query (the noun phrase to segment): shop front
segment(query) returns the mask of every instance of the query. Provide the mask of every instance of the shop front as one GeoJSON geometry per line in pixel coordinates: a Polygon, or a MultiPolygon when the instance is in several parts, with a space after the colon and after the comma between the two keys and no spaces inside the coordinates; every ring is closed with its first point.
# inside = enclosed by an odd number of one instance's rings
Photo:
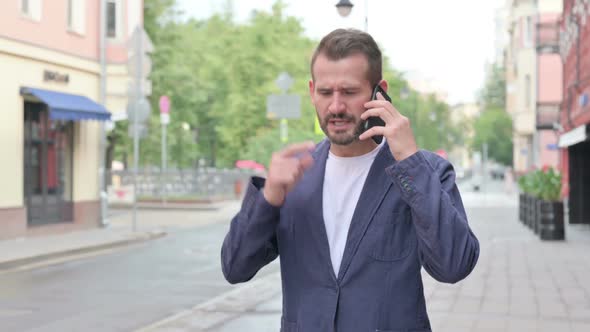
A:
{"type": "Polygon", "coordinates": [[[564,5],[564,10],[561,22],[559,51],[564,64],[563,69],[563,101],[561,105],[559,146],[561,150],[561,162],[563,174],[564,194],[568,197],[569,219],[570,224],[590,224],[590,91],[590,7],[584,5],[584,0],[565,0],[564,5]]]}
{"type": "Polygon", "coordinates": [[[46,54],[34,48],[21,50],[15,42],[15,53],[0,52],[0,104],[2,119],[0,123],[0,153],[3,157],[0,166],[0,239],[5,239],[68,232],[74,230],[94,228],[101,226],[101,215],[99,194],[100,126],[102,122],[110,119],[110,114],[103,105],[96,102],[100,85],[99,67],[93,61],[55,53],[46,54]],[[39,61],[30,58],[42,56],[52,60],[39,61]],[[23,57],[16,51],[28,52],[29,57],[23,57]]]}
{"type": "Polygon", "coordinates": [[[75,221],[73,193],[74,146],[76,123],[80,121],[89,120],[104,121],[110,119],[110,113],[103,107],[87,98],[82,96],[32,88],[24,87],[19,91],[23,98],[24,116],[24,202],[26,207],[27,227],[60,223],[70,223],[75,221]]]}
{"type": "Polygon", "coordinates": [[[589,124],[584,124],[561,135],[560,140],[560,147],[564,148],[562,151],[562,168],[564,175],[563,179],[564,183],[565,193],[568,197],[569,219],[569,224],[590,224],[590,141],[587,139],[590,137],[589,124]]]}

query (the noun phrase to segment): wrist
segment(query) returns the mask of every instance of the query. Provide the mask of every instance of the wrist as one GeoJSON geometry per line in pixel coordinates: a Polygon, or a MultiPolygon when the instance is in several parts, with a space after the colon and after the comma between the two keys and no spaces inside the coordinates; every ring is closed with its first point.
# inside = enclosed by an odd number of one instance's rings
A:
{"type": "Polygon", "coordinates": [[[399,162],[400,161],[404,160],[412,156],[418,152],[418,149],[413,149],[407,151],[396,153],[398,154],[394,154],[395,160],[399,162]]]}
{"type": "Polygon", "coordinates": [[[263,195],[266,201],[271,205],[275,207],[281,207],[284,202],[284,195],[268,186],[263,187],[263,195]]]}

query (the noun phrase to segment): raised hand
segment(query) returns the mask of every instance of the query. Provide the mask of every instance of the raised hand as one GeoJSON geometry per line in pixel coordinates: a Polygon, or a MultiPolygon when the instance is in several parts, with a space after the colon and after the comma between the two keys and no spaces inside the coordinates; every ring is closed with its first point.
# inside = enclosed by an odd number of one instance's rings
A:
{"type": "Polygon", "coordinates": [[[269,167],[268,175],[263,192],[265,198],[272,206],[281,206],[284,202],[287,193],[291,191],[301,178],[305,170],[309,168],[313,163],[313,159],[311,153],[315,146],[313,142],[306,142],[291,145],[280,151],[273,154],[269,167]]]}
{"type": "Polygon", "coordinates": [[[398,161],[405,159],[417,152],[418,150],[410,123],[409,119],[401,114],[398,110],[379,93],[377,93],[377,100],[373,100],[368,102],[364,105],[368,110],[361,115],[361,119],[365,120],[370,116],[378,116],[385,122],[385,126],[375,126],[365,132],[358,137],[362,140],[367,139],[375,135],[383,135],[387,140],[391,152],[394,158],[398,161]]]}

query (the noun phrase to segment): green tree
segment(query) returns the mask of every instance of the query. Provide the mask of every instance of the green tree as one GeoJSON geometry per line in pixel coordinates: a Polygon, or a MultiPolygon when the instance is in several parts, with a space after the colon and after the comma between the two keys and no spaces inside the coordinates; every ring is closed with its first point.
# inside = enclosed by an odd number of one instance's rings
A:
{"type": "MultiPolygon", "coordinates": [[[[153,69],[151,73],[152,91],[150,98],[152,113],[148,137],[141,141],[141,165],[159,165],[161,152],[158,101],[161,95],[168,95],[172,102],[168,136],[169,166],[188,167],[203,159],[216,166],[232,166],[237,159],[252,159],[267,164],[272,153],[283,145],[279,139],[279,121],[266,119],[266,99],[269,94],[280,92],[274,81],[281,72],[286,71],[293,77],[294,83],[289,92],[301,96],[301,118],[289,120],[289,142],[311,139],[317,141],[324,136],[313,133],[316,113],[309,99],[308,87],[310,59],[317,41],[306,37],[300,20],[284,15],[285,4],[280,0],[275,3],[270,12],[255,11],[246,23],[235,24],[231,10],[231,1],[227,1],[226,12],[204,20],[181,21],[174,0],[145,0],[145,28],[154,43],[155,51],[152,55],[153,69]]],[[[388,80],[394,104],[413,121],[420,124],[417,130],[426,135],[429,110],[435,108],[441,123],[447,120],[448,105],[433,103],[410,89],[413,101],[400,98],[400,90],[408,84],[401,74],[390,67],[389,60],[384,59],[384,77],[388,80]]],[[[114,155],[119,159],[126,160],[125,156],[132,151],[132,143],[127,134],[127,121],[119,122],[109,137],[114,141],[114,155]]]]}
{"type": "Polygon", "coordinates": [[[471,149],[480,151],[484,143],[488,143],[488,152],[489,158],[506,165],[511,165],[513,157],[512,126],[512,119],[505,109],[505,96],[506,86],[503,67],[497,64],[491,65],[483,87],[479,94],[479,101],[482,111],[479,117],[475,120],[474,127],[475,136],[471,143],[471,149]]]}
{"type": "Polygon", "coordinates": [[[484,109],[491,108],[496,108],[505,109],[506,91],[505,71],[502,65],[495,63],[490,65],[488,73],[483,87],[479,93],[479,103],[482,105],[484,109]]]}
{"type": "Polygon", "coordinates": [[[472,148],[476,150],[480,150],[484,143],[487,143],[489,157],[505,165],[511,165],[513,154],[512,138],[512,119],[503,109],[495,108],[484,110],[479,118],[475,121],[474,130],[476,134],[472,143],[472,148]]]}

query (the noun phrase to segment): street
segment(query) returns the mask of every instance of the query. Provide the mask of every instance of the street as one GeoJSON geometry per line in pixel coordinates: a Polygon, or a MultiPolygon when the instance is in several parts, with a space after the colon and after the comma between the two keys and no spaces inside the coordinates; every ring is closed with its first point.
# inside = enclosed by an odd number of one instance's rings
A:
{"type": "Polygon", "coordinates": [[[222,277],[219,260],[220,243],[227,226],[227,222],[189,229],[180,227],[168,229],[168,236],[161,239],[119,250],[105,255],[23,272],[0,275],[0,331],[131,331],[166,316],[227,291],[230,287],[222,277]]]}
{"type": "MultiPolygon", "coordinates": [[[[219,251],[228,223],[229,213],[217,215],[218,220],[193,227],[169,226],[167,237],[99,256],[23,272],[0,275],[0,314],[2,331],[219,331],[278,331],[281,303],[278,264],[274,263],[264,269],[256,278],[245,284],[233,286],[226,283],[220,272],[219,251]]],[[[481,244],[481,255],[475,270],[467,279],[454,285],[437,283],[424,272],[425,293],[433,331],[590,331],[590,286],[584,282],[590,278],[590,256],[583,254],[588,252],[587,229],[568,229],[568,240],[564,242],[542,242],[517,220],[517,203],[515,194],[506,195],[503,182],[491,182],[486,185],[487,191],[473,192],[468,181],[460,185],[471,225],[481,244]]],[[[183,213],[205,213],[197,211],[187,211],[183,213]]]]}

